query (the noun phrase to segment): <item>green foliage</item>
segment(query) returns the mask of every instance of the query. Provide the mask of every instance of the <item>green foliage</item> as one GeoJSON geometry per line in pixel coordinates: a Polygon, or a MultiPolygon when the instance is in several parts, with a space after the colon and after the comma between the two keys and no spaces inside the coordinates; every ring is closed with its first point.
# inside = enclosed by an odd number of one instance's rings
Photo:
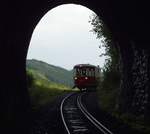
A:
{"type": "Polygon", "coordinates": [[[65,87],[67,88],[63,87],[63,88],[59,86],[55,87],[52,87],[52,85],[48,86],[43,84],[37,84],[37,83],[33,86],[31,87],[33,88],[29,88],[30,98],[31,96],[32,109],[35,110],[39,109],[41,106],[46,105],[46,104],[51,102],[58,96],[66,92],[69,92],[69,88],[65,87]]]}
{"type": "Polygon", "coordinates": [[[44,75],[35,70],[29,69],[27,69],[27,78],[28,88],[31,100],[32,108],[34,110],[36,110],[40,108],[41,106],[46,105],[46,104],[51,102],[52,101],[58,96],[66,92],[70,92],[72,90],[68,87],[63,85],[64,84],[60,84],[53,82],[49,81],[44,75]]]}
{"type": "Polygon", "coordinates": [[[97,35],[97,38],[101,40],[100,48],[104,47],[105,49],[105,53],[104,53],[99,56],[105,56],[106,58],[104,66],[102,69],[102,76],[101,81],[98,88],[98,95],[100,99],[100,106],[107,111],[112,112],[115,108],[117,104],[118,91],[120,82],[120,74],[118,68],[119,58],[119,54],[113,42],[112,34],[111,33],[107,27],[103,22],[97,15],[93,14],[91,17],[91,20],[89,21],[93,27],[92,32],[97,35]]]}
{"type": "Polygon", "coordinates": [[[119,114],[114,113],[114,116],[120,120],[121,119],[124,123],[129,124],[127,125],[134,129],[138,130],[140,133],[145,134],[149,134],[150,132],[150,124],[145,122],[144,119],[144,117],[142,116],[137,116],[130,113],[124,113],[119,115],[119,114]]]}
{"type": "MultiPolygon", "coordinates": [[[[108,76],[108,72],[109,73],[112,73],[112,71],[114,76],[116,72],[117,77],[119,76],[119,72],[118,68],[119,62],[119,53],[117,48],[116,47],[116,46],[113,41],[113,38],[111,33],[107,27],[103,22],[96,14],[91,14],[93,15],[89,18],[92,20],[89,21],[93,27],[92,32],[97,35],[97,38],[101,40],[100,48],[104,47],[105,49],[105,53],[103,53],[99,56],[104,56],[106,57],[105,64],[102,70],[103,72],[103,76],[106,77],[108,76]]],[[[111,78],[111,74],[109,75],[111,78]]],[[[118,83],[119,85],[119,80],[118,83]]]]}
{"type": "MultiPolygon", "coordinates": [[[[92,14],[90,17],[90,21],[89,21],[93,27],[92,32],[97,35],[97,37],[98,39],[103,38],[104,38],[105,42],[109,43],[107,42],[111,41],[112,37],[112,36],[109,30],[105,24],[106,23],[103,23],[102,19],[98,18],[100,17],[95,14],[92,14]]],[[[103,44],[106,45],[108,44],[103,44]]]]}
{"type": "Polygon", "coordinates": [[[72,71],[69,71],[60,67],[55,66],[45,63],[45,62],[33,59],[31,60],[27,60],[26,64],[27,68],[28,69],[29,69],[35,72],[36,77],[40,77],[38,76],[41,75],[40,78],[42,75],[43,79],[47,79],[52,82],[58,83],[68,86],[72,87],[73,85],[73,81],[72,77],[73,75],[72,71]]]}
{"type": "Polygon", "coordinates": [[[107,27],[103,22],[96,14],[92,14],[92,16],[90,16],[90,21],[89,21],[91,24],[93,28],[92,27],[92,31],[95,35],[96,33],[97,39],[100,39],[101,41],[101,43],[99,47],[102,48],[102,47],[105,48],[105,53],[103,53],[99,56],[105,56],[107,57],[107,61],[106,62],[108,61],[109,63],[112,59],[112,55],[113,57],[115,53],[114,52],[114,48],[112,40],[112,35],[108,28],[107,27]]]}
{"type": "Polygon", "coordinates": [[[102,40],[102,45],[101,43],[100,48],[103,47],[105,48],[105,53],[104,53],[99,56],[105,56],[107,57],[105,63],[105,64],[102,70],[102,76],[101,81],[98,88],[98,94],[100,107],[107,112],[108,112],[117,118],[120,119],[131,127],[139,131],[144,134],[149,134],[150,132],[150,124],[146,124],[143,117],[138,117],[132,114],[126,113],[124,113],[120,114],[118,108],[118,102],[120,80],[119,63],[119,54],[118,50],[113,42],[113,39],[110,32],[107,27],[97,15],[93,14],[91,17],[91,18],[90,22],[93,27],[92,32],[97,35],[97,38],[102,40]]]}
{"type": "Polygon", "coordinates": [[[33,86],[34,83],[34,79],[35,80],[33,75],[31,71],[29,70],[27,70],[27,76],[26,74],[27,80],[27,85],[29,88],[33,86]]]}

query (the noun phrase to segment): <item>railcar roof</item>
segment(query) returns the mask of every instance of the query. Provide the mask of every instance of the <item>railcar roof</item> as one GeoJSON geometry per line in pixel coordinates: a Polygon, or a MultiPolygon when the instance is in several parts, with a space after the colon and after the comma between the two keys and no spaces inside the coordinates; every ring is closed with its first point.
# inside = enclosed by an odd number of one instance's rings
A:
{"type": "Polygon", "coordinates": [[[78,64],[74,66],[74,68],[79,67],[98,67],[90,64],[78,64]]]}

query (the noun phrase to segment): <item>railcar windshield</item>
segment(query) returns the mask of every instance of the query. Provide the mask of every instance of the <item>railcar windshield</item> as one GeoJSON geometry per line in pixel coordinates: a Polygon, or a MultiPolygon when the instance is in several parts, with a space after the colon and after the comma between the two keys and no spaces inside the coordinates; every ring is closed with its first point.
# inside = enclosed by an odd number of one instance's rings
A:
{"type": "Polygon", "coordinates": [[[81,76],[82,77],[89,76],[94,77],[95,75],[95,69],[93,68],[76,68],[76,76],[81,76]]]}

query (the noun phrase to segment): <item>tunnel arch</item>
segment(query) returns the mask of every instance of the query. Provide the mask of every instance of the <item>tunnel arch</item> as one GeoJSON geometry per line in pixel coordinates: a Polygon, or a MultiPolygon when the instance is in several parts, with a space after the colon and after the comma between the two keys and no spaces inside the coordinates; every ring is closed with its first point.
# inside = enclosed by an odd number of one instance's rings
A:
{"type": "MultiPolygon", "coordinates": [[[[59,5],[72,3],[82,5],[94,11],[97,15],[101,17],[104,22],[108,27],[112,33],[115,41],[120,48],[123,66],[123,70],[124,78],[122,79],[123,83],[123,89],[122,98],[120,102],[122,106],[122,110],[127,111],[128,107],[127,102],[131,106],[133,105],[132,101],[134,97],[136,99],[134,100],[141,99],[133,93],[137,90],[145,89],[146,95],[150,95],[149,87],[150,79],[150,71],[149,54],[150,50],[148,46],[150,41],[149,34],[149,28],[150,30],[149,21],[150,16],[149,14],[150,10],[147,2],[136,1],[125,0],[127,1],[103,0],[99,1],[95,0],[91,1],[92,0],[52,0],[54,1],[46,0],[41,1],[36,0],[24,1],[14,0],[16,1],[3,1],[3,4],[0,5],[0,12],[2,20],[0,23],[1,25],[1,41],[0,39],[1,47],[0,45],[1,51],[0,56],[2,57],[1,62],[3,64],[0,68],[2,70],[1,75],[1,95],[0,100],[2,109],[1,110],[1,119],[3,125],[2,134],[4,129],[6,133],[12,132],[25,134],[29,133],[29,127],[30,103],[26,86],[26,74],[25,67],[27,52],[32,33],[35,27],[44,14],[53,8],[59,5]],[[141,73],[138,73],[137,70],[142,68],[143,66],[147,67],[140,72],[144,71],[145,74],[143,79],[140,79],[141,73]],[[139,78],[139,80],[144,86],[140,87],[137,83],[133,84],[132,82],[136,79],[135,77],[139,78]],[[134,72],[136,70],[136,76],[132,73],[134,65],[138,66],[138,61],[143,63],[140,63],[140,68],[134,68],[134,72]],[[126,97],[128,95],[131,101],[128,101],[126,97]],[[131,93],[129,92],[135,90],[135,91],[131,93]]],[[[147,102],[144,111],[144,116],[149,117],[150,105],[150,97],[145,101],[147,102]]]]}

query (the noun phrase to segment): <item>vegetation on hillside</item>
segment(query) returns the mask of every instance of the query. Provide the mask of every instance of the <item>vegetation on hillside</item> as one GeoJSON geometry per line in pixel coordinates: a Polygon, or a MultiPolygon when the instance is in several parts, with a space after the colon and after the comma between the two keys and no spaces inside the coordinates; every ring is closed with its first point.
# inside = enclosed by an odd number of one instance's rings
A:
{"type": "Polygon", "coordinates": [[[32,109],[35,110],[39,109],[41,106],[46,105],[46,104],[51,102],[52,101],[58,96],[66,92],[68,92],[72,90],[68,87],[61,84],[56,83],[52,82],[49,81],[44,75],[39,73],[39,72],[37,73],[33,70],[27,69],[27,83],[30,96],[31,99],[32,109]]]}
{"type": "Polygon", "coordinates": [[[73,86],[73,82],[72,75],[73,75],[72,71],[69,71],[63,68],[48,64],[42,61],[37,60],[33,59],[31,60],[27,60],[26,64],[27,68],[28,69],[32,70],[32,71],[36,77],[43,77],[43,79],[47,79],[52,82],[58,83],[68,86],[72,87],[73,86]]]}

